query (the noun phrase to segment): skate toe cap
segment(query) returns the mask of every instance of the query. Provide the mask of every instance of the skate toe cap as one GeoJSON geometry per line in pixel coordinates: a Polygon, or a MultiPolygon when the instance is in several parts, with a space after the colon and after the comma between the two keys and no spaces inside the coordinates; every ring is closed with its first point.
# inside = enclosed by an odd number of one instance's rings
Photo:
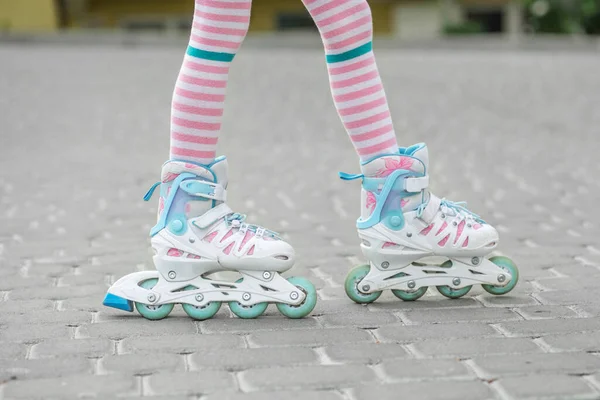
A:
{"type": "Polygon", "coordinates": [[[496,247],[498,243],[499,239],[499,235],[497,230],[492,226],[488,224],[483,224],[477,229],[472,232],[469,236],[469,247],[473,249],[492,249],[496,247]]]}

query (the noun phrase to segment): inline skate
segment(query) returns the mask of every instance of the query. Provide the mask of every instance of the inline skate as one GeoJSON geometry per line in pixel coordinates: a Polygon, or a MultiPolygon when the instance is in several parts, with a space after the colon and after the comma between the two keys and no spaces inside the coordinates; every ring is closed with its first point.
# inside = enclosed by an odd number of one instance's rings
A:
{"type": "Polygon", "coordinates": [[[358,266],[351,270],[345,281],[345,292],[356,303],[371,303],[379,297],[384,289],[391,289],[395,296],[406,301],[416,301],[425,294],[429,286],[435,286],[442,295],[453,299],[461,297],[468,293],[474,284],[481,284],[486,291],[495,295],[507,294],[517,285],[519,274],[516,266],[508,257],[485,257],[498,246],[498,232],[478,216],[465,208],[466,204],[441,199],[429,192],[429,159],[427,145],[421,143],[405,148],[399,148],[399,155],[385,155],[363,163],[361,175],[339,174],[343,180],[362,179],[361,215],[357,222],[358,234],[361,241],[361,249],[370,264],[358,266]],[[442,263],[431,263],[427,259],[440,257],[446,260],[442,263]]]}
{"type": "Polygon", "coordinates": [[[109,288],[104,301],[104,305],[132,312],[134,306],[143,317],[152,320],[164,319],[173,309],[175,304],[181,304],[185,312],[194,319],[205,320],[215,315],[223,302],[227,302],[232,312],[240,318],[256,318],[265,311],[269,303],[275,303],[280,312],[290,318],[301,318],[312,312],[317,300],[316,290],[308,280],[298,277],[284,278],[279,274],[293,267],[295,259],[294,249],[275,233],[262,227],[246,223],[244,215],[235,213],[226,205],[227,163],[225,157],[219,157],[211,165],[199,165],[188,162],[170,161],[163,165],[161,181],[155,184],[143,198],[148,202],[156,187],[160,185],[158,221],[150,233],[156,271],[141,271],[124,276],[109,288]],[[235,282],[211,279],[211,273],[233,270],[242,276],[235,282]]]}

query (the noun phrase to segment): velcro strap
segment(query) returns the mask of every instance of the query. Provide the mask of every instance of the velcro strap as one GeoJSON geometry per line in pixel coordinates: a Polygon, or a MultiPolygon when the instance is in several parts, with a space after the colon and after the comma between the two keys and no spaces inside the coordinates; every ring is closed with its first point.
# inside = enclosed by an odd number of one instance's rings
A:
{"type": "Polygon", "coordinates": [[[426,175],[422,177],[414,177],[406,178],[404,182],[405,187],[404,188],[406,192],[415,193],[420,192],[428,187],[429,183],[429,177],[430,176],[426,175]]]}
{"type": "Polygon", "coordinates": [[[438,212],[440,207],[441,201],[439,198],[434,195],[430,194],[430,198],[428,203],[421,214],[421,218],[425,223],[430,224],[438,212]]]}
{"type": "Polygon", "coordinates": [[[191,180],[186,180],[180,183],[180,188],[190,195],[218,201],[226,201],[226,191],[224,187],[220,184],[207,181],[190,179],[191,180]]]}
{"type": "Polygon", "coordinates": [[[216,221],[226,216],[231,214],[233,211],[224,203],[223,203],[211,209],[202,215],[198,217],[190,219],[193,225],[200,229],[205,229],[211,225],[216,221]]]}

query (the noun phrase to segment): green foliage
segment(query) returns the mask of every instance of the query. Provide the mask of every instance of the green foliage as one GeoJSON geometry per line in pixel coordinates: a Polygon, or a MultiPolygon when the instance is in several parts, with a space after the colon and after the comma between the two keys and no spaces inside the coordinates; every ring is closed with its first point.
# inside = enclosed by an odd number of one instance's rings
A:
{"type": "Polygon", "coordinates": [[[600,0],[579,0],[575,1],[557,0],[524,0],[526,19],[533,32],[540,33],[554,33],[552,34],[575,33],[600,34],[600,0]]]}
{"type": "Polygon", "coordinates": [[[446,24],[443,28],[443,32],[448,35],[464,35],[482,33],[483,29],[480,23],[471,21],[466,21],[466,22],[454,24],[446,24]]]}

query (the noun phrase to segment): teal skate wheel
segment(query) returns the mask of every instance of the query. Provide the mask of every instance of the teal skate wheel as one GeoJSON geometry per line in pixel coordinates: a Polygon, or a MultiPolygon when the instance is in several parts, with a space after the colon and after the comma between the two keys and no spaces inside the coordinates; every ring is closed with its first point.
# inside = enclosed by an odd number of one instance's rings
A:
{"type": "Polygon", "coordinates": [[[518,281],[519,277],[519,272],[517,267],[512,260],[506,257],[502,256],[490,257],[492,258],[488,259],[499,267],[508,272],[512,277],[508,284],[504,286],[498,286],[486,284],[482,285],[483,289],[489,293],[495,295],[502,295],[507,293],[511,291],[516,285],[518,281]]]}
{"type": "Polygon", "coordinates": [[[449,286],[438,286],[436,287],[439,292],[444,296],[451,299],[457,299],[465,295],[472,289],[472,285],[470,285],[460,289],[454,289],[449,286]]]}
{"type": "MultiPolygon", "coordinates": [[[[240,303],[236,301],[228,302],[230,309],[234,314],[240,318],[245,319],[253,319],[258,317],[264,313],[268,306],[268,302],[259,303],[247,306],[240,303]]],[[[240,283],[244,280],[241,278],[236,281],[236,283],[240,283]]]]}
{"type": "Polygon", "coordinates": [[[291,319],[298,319],[307,316],[315,307],[317,300],[317,294],[314,285],[306,279],[301,277],[291,277],[286,280],[305,293],[306,297],[302,303],[296,306],[283,303],[277,303],[276,306],[281,313],[291,319]]]}
{"type": "Polygon", "coordinates": [[[378,299],[383,292],[379,291],[367,294],[360,292],[358,288],[358,285],[363,278],[369,273],[370,267],[369,265],[361,265],[352,269],[347,276],[345,282],[345,289],[346,293],[350,299],[359,304],[366,304],[371,303],[378,299]]]}
{"type": "Polygon", "coordinates": [[[414,291],[394,290],[392,290],[392,293],[398,298],[404,301],[415,301],[423,296],[427,291],[428,287],[425,286],[418,289],[414,291]]]}
{"type": "MultiPolygon", "coordinates": [[[[203,306],[195,306],[191,304],[182,304],[182,307],[187,315],[194,319],[199,320],[204,320],[212,318],[219,310],[221,306],[221,302],[210,302],[203,306]]],[[[193,290],[198,289],[194,286],[189,285],[183,289],[185,290],[193,290]]]]}
{"type": "MultiPolygon", "coordinates": [[[[135,306],[138,312],[145,318],[149,320],[159,320],[167,317],[169,313],[173,310],[175,304],[151,305],[145,304],[143,303],[135,302],[135,306]]],[[[146,289],[151,289],[157,284],[158,280],[157,278],[152,278],[139,283],[139,287],[140,286],[146,289]]]]}

